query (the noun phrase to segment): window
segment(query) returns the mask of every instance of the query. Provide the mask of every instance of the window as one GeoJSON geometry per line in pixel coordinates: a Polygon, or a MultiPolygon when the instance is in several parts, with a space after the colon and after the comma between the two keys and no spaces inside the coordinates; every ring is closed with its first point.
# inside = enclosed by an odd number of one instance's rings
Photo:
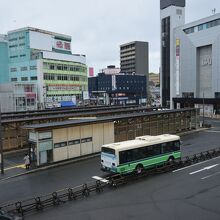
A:
{"type": "Polygon", "coordinates": [[[49,69],[54,70],[55,68],[56,67],[52,64],[50,64],[49,67],[49,69]]]}
{"type": "Polygon", "coordinates": [[[175,151],[179,151],[180,149],[180,142],[178,141],[174,141],[176,142],[173,142],[163,143],[162,146],[163,151],[164,155],[165,153],[169,153],[175,151]]]}
{"type": "Polygon", "coordinates": [[[215,98],[220,99],[220,92],[215,92],[215,98]]]}
{"type": "Polygon", "coordinates": [[[33,76],[35,77],[30,77],[31,80],[37,80],[37,76],[33,76]]]}
{"type": "Polygon", "coordinates": [[[102,147],[101,151],[104,153],[112,154],[115,155],[115,150],[110,148],[102,147]]]}
{"type": "Polygon", "coordinates": [[[33,65],[35,66],[30,66],[30,70],[36,70],[37,68],[37,66],[33,65]]]}
{"type": "Polygon", "coordinates": [[[72,140],[68,142],[68,145],[75,145],[80,144],[80,139],[75,139],[77,140],[72,140]]]}
{"type": "Polygon", "coordinates": [[[21,54],[20,57],[25,57],[27,55],[25,54],[21,54]]]}
{"type": "Polygon", "coordinates": [[[21,81],[28,81],[28,77],[21,77],[21,81]]]}
{"type": "Polygon", "coordinates": [[[61,143],[56,143],[54,144],[54,148],[66,147],[67,146],[67,142],[59,142],[61,143]]]}
{"type": "Polygon", "coordinates": [[[17,70],[17,68],[10,68],[10,72],[16,72],[17,70]]]}
{"type": "Polygon", "coordinates": [[[11,78],[11,82],[16,82],[17,80],[17,78],[11,78]]]}
{"type": "Polygon", "coordinates": [[[21,71],[27,71],[27,67],[25,66],[26,67],[21,67],[21,71]]]}
{"type": "Polygon", "coordinates": [[[182,15],[182,10],[180,9],[176,9],[176,14],[178,15],[182,15]]]}

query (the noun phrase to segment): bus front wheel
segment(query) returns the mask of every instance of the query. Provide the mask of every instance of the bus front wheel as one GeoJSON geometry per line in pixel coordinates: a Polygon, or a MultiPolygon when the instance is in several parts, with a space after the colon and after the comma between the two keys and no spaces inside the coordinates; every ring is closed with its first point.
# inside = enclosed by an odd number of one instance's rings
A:
{"type": "Polygon", "coordinates": [[[138,174],[142,173],[143,169],[144,169],[142,164],[139,164],[137,165],[135,170],[137,174],[138,174]]]}

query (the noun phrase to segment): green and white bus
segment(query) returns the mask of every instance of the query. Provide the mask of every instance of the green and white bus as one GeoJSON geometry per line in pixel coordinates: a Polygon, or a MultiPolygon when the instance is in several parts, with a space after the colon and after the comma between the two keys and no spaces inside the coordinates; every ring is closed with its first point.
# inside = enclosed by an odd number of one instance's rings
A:
{"type": "Polygon", "coordinates": [[[138,137],[134,140],[125,141],[111,144],[103,145],[101,149],[101,168],[103,171],[123,174],[128,173],[135,171],[139,173],[144,169],[152,168],[157,165],[163,164],[164,162],[176,160],[181,158],[180,143],[180,137],[176,135],[164,134],[165,135],[151,136],[146,136],[138,137]]]}

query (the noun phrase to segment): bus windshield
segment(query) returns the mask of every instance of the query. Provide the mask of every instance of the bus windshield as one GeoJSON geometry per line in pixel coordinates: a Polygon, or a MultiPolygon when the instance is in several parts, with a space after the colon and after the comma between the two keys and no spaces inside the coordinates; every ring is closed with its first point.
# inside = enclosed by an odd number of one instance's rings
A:
{"type": "Polygon", "coordinates": [[[110,148],[104,147],[102,147],[102,152],[104,153],[111,154],[115,155],[115,150],[110,148]]]}

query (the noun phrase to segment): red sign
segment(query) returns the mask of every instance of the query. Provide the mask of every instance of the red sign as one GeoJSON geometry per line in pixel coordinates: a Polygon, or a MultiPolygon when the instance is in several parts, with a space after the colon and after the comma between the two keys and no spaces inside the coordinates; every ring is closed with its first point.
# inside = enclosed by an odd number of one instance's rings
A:
{"type": "Polygon", "coordinates": [[[63,42],[61,41],[56,41],[56,46],[57,48],[61,48],[62,50],[63,46],[63,42]]]}

